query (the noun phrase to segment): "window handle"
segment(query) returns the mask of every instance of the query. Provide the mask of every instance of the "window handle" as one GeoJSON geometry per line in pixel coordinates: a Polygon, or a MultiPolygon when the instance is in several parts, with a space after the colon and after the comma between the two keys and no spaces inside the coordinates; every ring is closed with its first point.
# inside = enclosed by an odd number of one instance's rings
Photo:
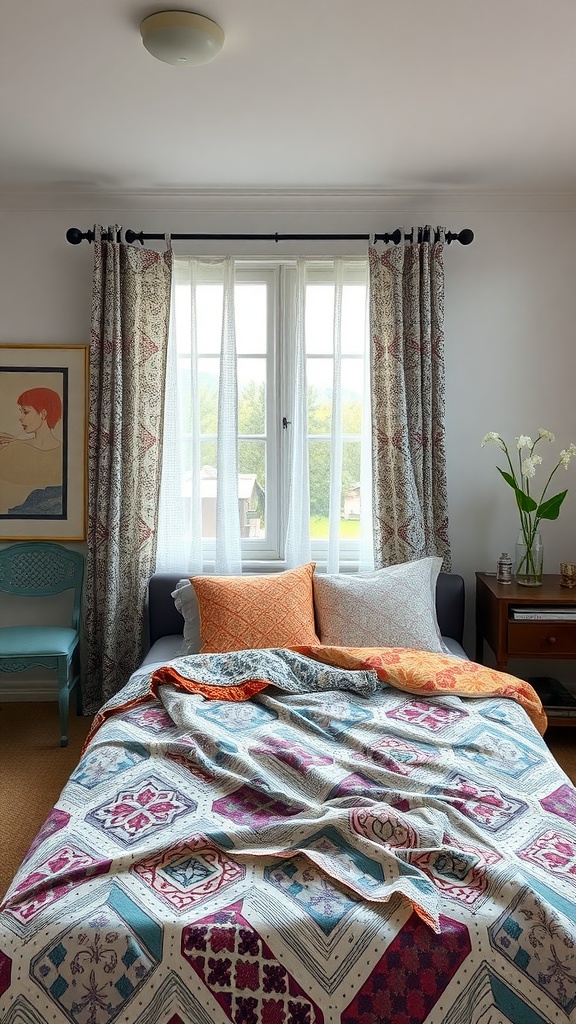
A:
{"type": "Polygon", "coordinates": [[[290,424],[291,426],[292,421],[290,421],[284,416],[282,419],[282,423],[283,429],[287,429],[290,424]]]}

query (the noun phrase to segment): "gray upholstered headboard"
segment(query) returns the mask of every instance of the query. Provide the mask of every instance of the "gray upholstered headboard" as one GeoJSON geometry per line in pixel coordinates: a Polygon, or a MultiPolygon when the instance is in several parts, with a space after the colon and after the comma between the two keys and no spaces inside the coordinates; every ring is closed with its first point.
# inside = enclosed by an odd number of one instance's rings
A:
{"type": "MultiPolygon", "coordinates": [[[[182,634],[183,629],[183,618],[177,610],[171,595],[179,579],[184,578],[187,574],[156,573],[150,578],[148,591],[149,603],[149,639],[151,645],[162,636],[182,634]]],[[[457,574],[447,573],[440,573],[437,584],[436,601],[437,616],[441,634],[452,638],[462,645],[465,605],[465,588],[463,578],[457,574]]]]}

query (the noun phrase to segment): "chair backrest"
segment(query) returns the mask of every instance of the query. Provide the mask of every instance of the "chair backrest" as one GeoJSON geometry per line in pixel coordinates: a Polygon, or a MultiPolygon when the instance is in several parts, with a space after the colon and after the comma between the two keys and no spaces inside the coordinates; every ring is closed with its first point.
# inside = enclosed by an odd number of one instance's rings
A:
{"type": "Polygon", "coordinates": [[[84,557],[79,553],[68,549],[58,544],[47,542],[25,542],[14,544],[0,550],[0,591],[16,596],[29,597],[37,597],[48,596],[74,589],[74,598],[71,623],[73,628],[79,629],[81,597],[84,568],[84,557]]]}

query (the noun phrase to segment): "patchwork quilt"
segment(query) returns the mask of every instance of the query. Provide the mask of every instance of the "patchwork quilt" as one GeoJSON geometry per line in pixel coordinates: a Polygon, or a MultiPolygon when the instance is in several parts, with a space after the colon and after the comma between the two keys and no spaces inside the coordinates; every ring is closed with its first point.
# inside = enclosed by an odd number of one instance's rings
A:
{"type": "MultiPolygon", "coordinates": [[[[327,652],[275,651],[180,658],[164,670],[136,675],[106,707],[80,761],[12,883],[0,913],[0,1021],[4,1024],[377,1024],[543,1024],[576,1020],[576,791],[550,754],[505,676],[490,696],[408,691],[408,669],[384,673],[385,653],[369,659],[327,652]]],[[[439,655],[438,673],[450,659],[439,655]]]]}

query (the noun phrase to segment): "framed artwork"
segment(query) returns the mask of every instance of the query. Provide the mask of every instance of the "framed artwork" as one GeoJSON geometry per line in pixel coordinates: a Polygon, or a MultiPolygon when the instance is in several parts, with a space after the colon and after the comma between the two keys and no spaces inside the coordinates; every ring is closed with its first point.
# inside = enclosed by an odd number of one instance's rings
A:
{"type": "Polygon", "coordinates": [[[0,345],[0,540],[36,540],[77,541],[86,539],[88,368],[88,346],[0,345]]]}

